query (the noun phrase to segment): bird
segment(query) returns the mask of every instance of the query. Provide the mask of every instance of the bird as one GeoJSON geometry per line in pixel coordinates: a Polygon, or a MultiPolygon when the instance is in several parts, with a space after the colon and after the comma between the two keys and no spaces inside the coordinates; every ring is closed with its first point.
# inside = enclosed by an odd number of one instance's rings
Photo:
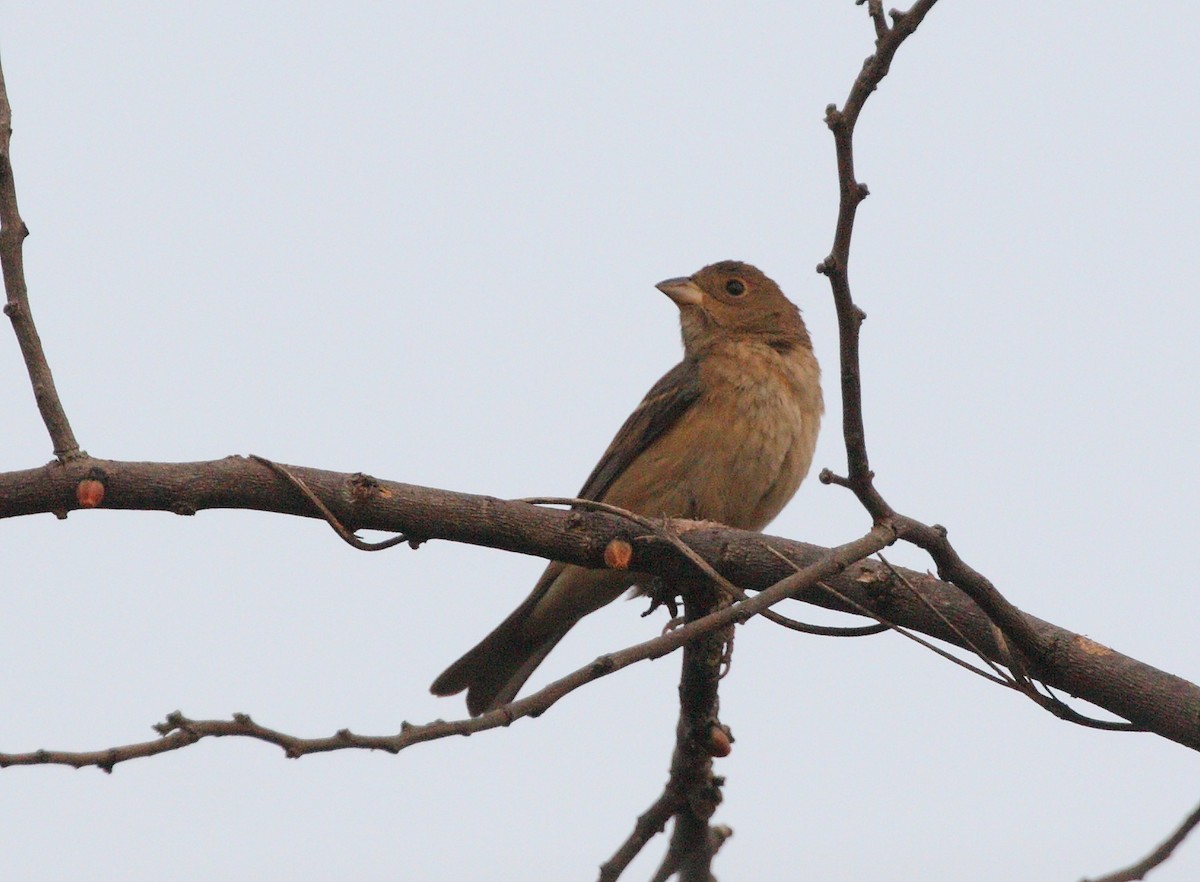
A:
{"type": "MultiPolygon", "coordinates": [[[[824,408],[819,367],[802,314],[773,280],[749,263],[727,259],[704,267],[690,276],[666,279],[655,286],[678,306],[684,351],[683,360],[656,382],[617,433],[575,498],[611,504],[643,516],[713,521],[739,529],[762,531],[792,497],[810,468],[824,408]]],[[[579,619],[615,600],[648,576],[617,569],[593,569],[551,561],[527,598],[479,643],[451,665],[431,685],[431,693],[444,697],[466,691],[467,710],[474,717],[512,701],[531,674],[579,619]]]]}

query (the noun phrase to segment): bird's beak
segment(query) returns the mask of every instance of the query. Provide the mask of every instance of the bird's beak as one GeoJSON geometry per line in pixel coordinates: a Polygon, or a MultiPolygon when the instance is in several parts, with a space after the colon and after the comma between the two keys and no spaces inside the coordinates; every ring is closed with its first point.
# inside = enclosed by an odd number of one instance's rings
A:
{"type": "Polygon", "coordinates": [[[668,296],[680,307],[688,305],[699,305],[703,299],[703,292],[690,278],[680,277],[665,280],[657,284],[656,288],[668,296]]]}

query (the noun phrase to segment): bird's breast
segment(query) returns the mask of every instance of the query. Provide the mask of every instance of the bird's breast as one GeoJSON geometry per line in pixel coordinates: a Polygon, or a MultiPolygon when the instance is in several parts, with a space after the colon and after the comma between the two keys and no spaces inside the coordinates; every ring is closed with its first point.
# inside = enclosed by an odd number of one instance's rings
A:
{"type": "Polygon", "coordinates": [[[775,517],[791,497],[810,468],[823,409],[817,363],[809,350],[798,348],[782,354],[764,344],[740,342],[707,355],[700,363],[701,396],[674,426],[653,443],[614,483],[605,500],[648,516],[682,517],[717,521],[737,528],[760,530],[775,517]]]}

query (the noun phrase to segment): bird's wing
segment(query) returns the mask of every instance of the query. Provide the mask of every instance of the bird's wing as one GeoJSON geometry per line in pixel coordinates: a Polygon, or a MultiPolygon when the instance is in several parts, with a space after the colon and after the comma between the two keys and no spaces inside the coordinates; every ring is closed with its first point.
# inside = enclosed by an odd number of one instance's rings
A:
{"type": "Polygon", "coordinates": [[[700,397],[701,389],[698,363],[692,359],[685,359],[666,374],[654,385],[619,430],[579,493],[579,498],[601,502],[613,483],[639,455],[676,423],[680,418],[700,397]]]}

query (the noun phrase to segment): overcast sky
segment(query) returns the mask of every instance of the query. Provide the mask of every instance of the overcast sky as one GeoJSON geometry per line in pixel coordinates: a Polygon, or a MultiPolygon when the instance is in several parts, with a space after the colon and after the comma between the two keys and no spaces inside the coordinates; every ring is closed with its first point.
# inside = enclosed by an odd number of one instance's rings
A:
{"type": "MultiPolygon", "coordinates": [[[[812,270],[832,242],[837,182],[824,105],[842,101],[874,38],[865,10],[846,0],[686,4],[79,3],[9,0],[0,9],[0,51],[14,113],[14,153],[31,301],[62,398],[83,448],[100,457],[173,461],[256,453],[287,462],[504,497],[574,494],[628,411],[680,354],[676,309],[652,284],[728,257],[757,263],[804,309],[822,363],[829,414],[814,466],[842,470],[835,322],[827,282],[812,270]]],[[[1023,609],[1191,680],[1200,677],[1194,502],[1200,481],[1195,289],[1200,93],[1193,5],[942,2],[901,52],[858,127],[858,175],[871,188],[853,240],[852,285],[864,310],[863,371],[868,441],[880,488],[900,511],[947,525],[960,552],[1023,609]]],[[[219,718],[240,710],[292,734],[394,733],[402,722],[462,716],[462,699],[433,699],[428,683],[525,596],[543,561],[447,543],[362,555],[316,521],[245,512],[161,513],[80,512],[5,522],[0,750],[93,749],[147,739],[168,711],[219,718]]],[[[757,620],[741,629],[721,708],[737,739],[717,820],[736,830],[715,864],[720,879],[1077,880],[1138,860],[1200,800],[1196,754],[1150,734],[1113,734],[1074,727],[892,635],[850,641],[801,636],[757,620]]],[[[662,788],[674,735],[678,658],[626,669],[505,730],[418,746],[397,756],[344,752],[289,761],[273,746],[225,738],[103,772],[52,767],[0,771],[5,875],[13,879],[591,879],[662,788]]],[[[51,454],[12,335],[0,348],[4,470],[40,466],[51,454]]],[[[639,603],[617,603],[578,626],[535,676],[532,687],[660,629],[639,603]]],[[[769,532],[830,545],[861,535],[869,521],[847,491],[808,480],[769,532]]],[[[1187,844],[1154,882],[1194,880],[1200,873],[1200,841],[1187,844]]],[[[644,880],[663,853],[658,841],[626,876],[644,880]]],[[[890,558],[925,570],[925,557],[897,547],[890,558]]]]}

